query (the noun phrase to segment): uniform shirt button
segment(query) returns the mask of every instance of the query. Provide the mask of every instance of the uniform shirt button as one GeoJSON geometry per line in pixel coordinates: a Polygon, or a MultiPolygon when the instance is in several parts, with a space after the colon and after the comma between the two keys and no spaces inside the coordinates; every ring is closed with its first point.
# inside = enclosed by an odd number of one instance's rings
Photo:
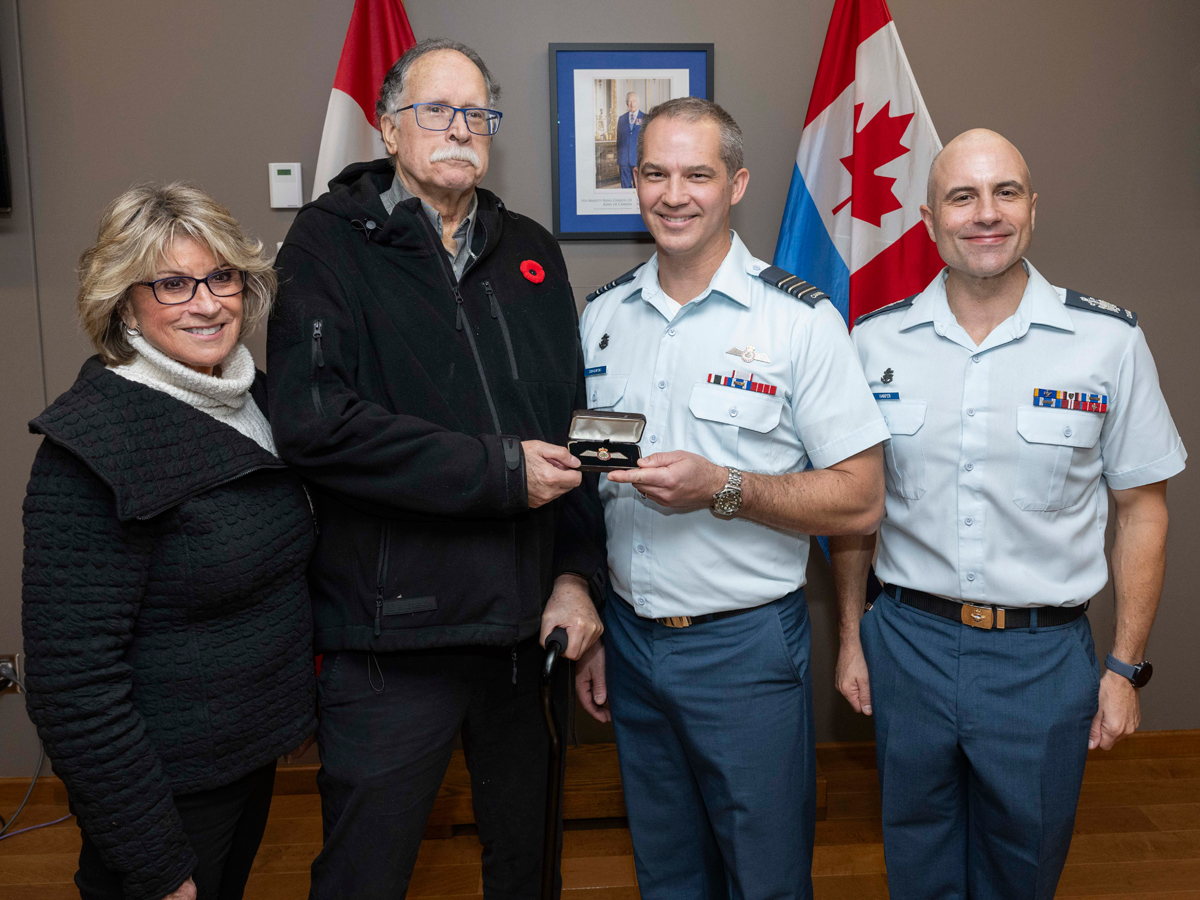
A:
{"type": "Polygon", "coordinates": [[[1070,427],[1066,427],[1063,432],[1065,437],[1070,437],[1073,433],[1071,428],[1070,427]]]}
{"type": "Polygon", "coordinates": [[[665,389],[666,384],[665,380],[659,380],[658,385],[659,389],[665,389]]]}
{"type": "Polygon", "coordinates": [[[729,412],[730,417],[735,417],[738,415],[738,411],[736,407],[730,407],[729,412]]]}
{"type": "Polygon", "coordinates": [[[968,471],[973,471],[974,465],[973,463],[970,462],[966,463],[965,468],[968,471]]]}
{"type": "Polygon", "coordinates": [[[974,581],[976,576],[974,572],[968,572],[966,576],[967,580],[972,582],[974,581]]]}
{"type": "Polygon", "coordinates": [[[594,391],[591,398],[592,402],[596,402],[598,398],[598,393],[594,391]]]}
{"type": "Polygon", "coordinates": [[[676,330],[672,328],[668,332],[669,336],[673,336],[672,337],[676,335],[676,330]]]}
{"type": "Polygon", "coordinates": [[[644,545],[640,544],[638,544],[636,548],[639,553],[644,553],[646,549],[644,545]]]}
{"type": "Polygon", "coordinates": [[[655,443],[658,441],[658,437],[656,434],[652,434],[651,436],[650,434],[650,439],[651,443],[655,443]]]}
{"type": "Polygon", "coordinates": [[[980,361],[980,356],[978,355],[974,355],[971,360],[975,363],[979,363],[980,361]]]}
{"type": "Polygon", "coordinates": [[[975,414],[975,409],[973,408],[968,408],[967,411],[967,415],[973,417],[975,414]]]}
{"type": "Polygon", "coordinates": [[[967,526],[972,526],[973,524],[973,518],[971,517],[966,517],[964,521],[967,526]]]}
{"type": "Polygon", "coordinates": [[[641,606],[645,606],[646,602],[645,597],[639,597],[636,601],[637,605],[641,606]]]}

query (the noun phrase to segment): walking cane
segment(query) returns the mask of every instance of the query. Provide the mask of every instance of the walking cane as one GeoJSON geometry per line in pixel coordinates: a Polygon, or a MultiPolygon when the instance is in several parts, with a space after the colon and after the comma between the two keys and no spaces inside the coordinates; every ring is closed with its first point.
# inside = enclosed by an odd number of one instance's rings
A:
{"type": "Polygon", "coordinates": [[[562,806],[562,755],[561,732],[554,713],[552,684],[555,668],[568,643],[568,636],[565,628],[557,627],[547,637],[545,642],[546,656],[542,671],[540,688],[542,708],[549,737],[549,759],[547,773],[543,849],[543,862],[541,900],[554,900],[554,881],[558,852],[558,827],[562,806]]]}

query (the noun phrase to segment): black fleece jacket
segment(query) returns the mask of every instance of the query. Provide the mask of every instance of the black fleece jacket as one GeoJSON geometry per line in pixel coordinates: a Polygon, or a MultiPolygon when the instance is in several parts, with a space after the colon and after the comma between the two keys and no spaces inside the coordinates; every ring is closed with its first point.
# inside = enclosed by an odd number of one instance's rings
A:
{"type": "Polygon", "coordinates": [[[565,445],[572,410],[586,406],[576,310],[560,249],[539,224],[510,211],[491,193],[479,189],[476,229],[483,236],[481,253],[457,284],[439,239],[416,197],[398,204],[389,217],[378,196],[392,183],[394,169],[389,159],[350,166],[331,183],[331,190],[300,211],[277,258],[282,286],[267,338],[273,427],[280,454],[309,482],[320,529],[310,573],[317,650],[391,650],[472,644],[512,645],[536,632],[556,575],[574,572],[589,580],[600,603],[606,570],[602,513],[594,479],[549,505],[528,508],[521,441],[535,439],[565,445]],[[543,277],[522,274],[525,261],[535,262],[543,277]]]}
{"type": "MultiPolygon", "coordinates": [[[[197,862],[172,796],[226,786],[299,745],[316,727],[310,611],[304,570],[313,545],[313,522],[302,484],[279,459],[226,424],[164,393],[115,375],[94,357],[85,364],[75,384],[29,425],[45,437],[36,457],[24,506],[25,537],[22,621],[27,662],[27,709],[70,798],[74,812],[109,868],[121,875],[128,900],[160,900],[189,878],[197,862]]],[[[265,379],[260,372],[251,395],[266,410],[265,379]]]]}

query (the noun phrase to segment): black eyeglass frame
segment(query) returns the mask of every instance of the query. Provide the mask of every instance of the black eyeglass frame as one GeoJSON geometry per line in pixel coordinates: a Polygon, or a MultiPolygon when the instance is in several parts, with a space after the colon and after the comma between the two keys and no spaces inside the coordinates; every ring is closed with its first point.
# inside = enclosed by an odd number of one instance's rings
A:
{"type": "Polygon", "coordinates": [[[247,275],[245,271],[232,268],[218,270],[201,279],[197,279],[191,276],[179,275],[168,276],[154,281],[135,282],[139,285],[150,287],[155,300],[162,305],[180,305],[190,302],[195,296],[202,282],[214,297],[228,297],[237,296],[246,290],[247,275]],[[157,285],[165,281],[187,279],[193,280],[193,289],[187,300],[167,301],[160,298],[157,293],[157,285]],[[236,291],[229,293],[222,294],[215,291],[209,281],[213,277],[236,271],[242,278],[242,286],[236,291]]]}
{"type": "Polygon", "coordinates": [[[482,136],[494,136],[498,131],[499,125],[503,115],[501,111],[488,108],[478,107],[458,108],[445,103],[429,102],[412,103],[394,111],[393,116],[409,109],[414,109],[414,117],[418,126],[425,130],[440,132],[447,131],[452,126],[456,115],[462,113],[465,125],[470,133],[482,136]],[[451,109],[452,114],[445,128],[430,128],[420,123],[419,116],[417,112],[418,107],[426,107],[435,106],[451,109]],[[496,127],[494,131],[477,132],[470,127],[470,122],[466,115],[467,111],[481,111],[495,116],[496,127]]]}

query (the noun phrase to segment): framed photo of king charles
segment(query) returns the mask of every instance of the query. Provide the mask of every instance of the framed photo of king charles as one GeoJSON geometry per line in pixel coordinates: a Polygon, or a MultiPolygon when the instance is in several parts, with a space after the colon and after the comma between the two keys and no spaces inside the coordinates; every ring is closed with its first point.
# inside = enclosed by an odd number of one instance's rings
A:
{"type": "Polygon", "coordinates": [[[640,214],[632,176],[637,163],[637,143],[643,118],[660,102],[689,95],[713,100],[714,44],[554,43],[549,45],[553,217],[553,235],[560,240],[650,240],[640,214]]]}

